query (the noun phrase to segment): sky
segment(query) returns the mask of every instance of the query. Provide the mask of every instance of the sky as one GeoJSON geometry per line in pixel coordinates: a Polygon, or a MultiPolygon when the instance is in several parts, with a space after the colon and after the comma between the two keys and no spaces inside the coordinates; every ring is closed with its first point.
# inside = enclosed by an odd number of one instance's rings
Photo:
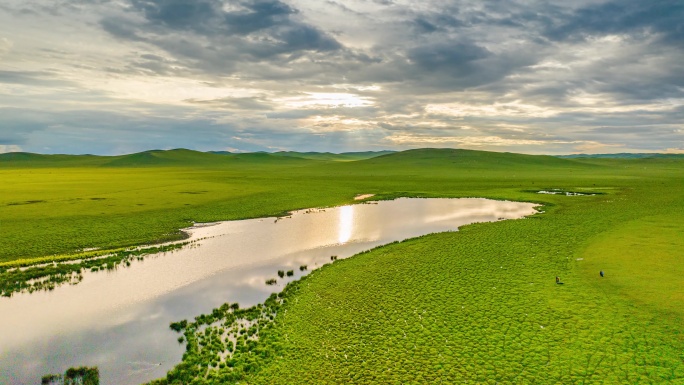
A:
{"type": "Polygon", "coordinates": [[[27,152],[114,155],[157,149],[187,148],[202,151],[369,151],[440,147],[541,154],[648,152],[684,153],[684,1],[680,0],[452,0],[110,0],[1,0],[0,5],[0,152],[27,152]]]}

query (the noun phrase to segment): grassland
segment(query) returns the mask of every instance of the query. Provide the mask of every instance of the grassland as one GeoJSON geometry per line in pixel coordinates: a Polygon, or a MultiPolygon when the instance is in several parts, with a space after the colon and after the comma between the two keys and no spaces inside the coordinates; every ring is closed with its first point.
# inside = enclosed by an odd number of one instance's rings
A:
{"type": "Polygon", "coordinates": [[[684,225],[684,161],[675,159],[572,159],[452,150],[416,150],[352,162],[338,162],[259,155],[216,158],[223,155],[168,152],[119,161],[94,157],[87,166],[67,158],[59,168],[29,160],[0,161],[0,177],[9,182],[0,186],[0,257],[5,261],[71,252],[87,247],[112,248],[176,237],[177,229],[191,222],[273,215],[292,209],[348,203],[356,193],[375,193],[381,198],[400,196],[484,197],[542,202],[544,212],[527,219],[466,226],[461,232],[431,235],[386,246],[324,267],[292,285],[257,308],[241,310],[225,306],[180,327],[187,350],[183,362],[159,383],[221,383],[237,381],[248,383],[564,383],[684,383],[684,320],[682,232],[684,225]],[[602,194],[588,196],[541,195],[533,192],[553,188],[602,194]],[[558,274],[566,284],[553,283],[558,274]]]}

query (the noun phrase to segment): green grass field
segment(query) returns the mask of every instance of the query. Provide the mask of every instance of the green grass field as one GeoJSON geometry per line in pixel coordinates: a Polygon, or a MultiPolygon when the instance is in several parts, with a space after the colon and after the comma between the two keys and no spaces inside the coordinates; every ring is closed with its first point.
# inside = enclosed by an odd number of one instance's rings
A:
{"type": "Polygon", "coordinates": [[[180,150],[110,158],[98,157],[0,157],[0,231],[0,260],[5,262],[54,254],[68,254],[87,247],[113,248],[178,237],[177,229],[195,222],[273,215],[293,209],[349,203],[357,193],[375,193],[381,198],[404,196],[439,197],[483,197],[544,203],[544,213],[525,219],[467,226],[458,232],[431,235],[390,245],[326,266],[288,287],[281,298],[242,316],[255,319],[256,342],[243,338],[219,359],[228,344],[218,338],[219,320],[230,321],[233,313],[219,311],[184,330],[188,350],[183,363],[159,383],[224,383],[231,380],[254,384],[331,383],[507,383],[610,384],[661,383],[684,384],[684,244],[684,160],[675,159],[571,159],[459,150],[415,150],[355,161],[335,161],[257,154],[234,155],[204,154],[180,150]],[[541,195],[533,191],[555,188],[600,194],[589,196],[541,195]],[[556,285],[554,279],[558,274],[566,284],[556,285]]]}

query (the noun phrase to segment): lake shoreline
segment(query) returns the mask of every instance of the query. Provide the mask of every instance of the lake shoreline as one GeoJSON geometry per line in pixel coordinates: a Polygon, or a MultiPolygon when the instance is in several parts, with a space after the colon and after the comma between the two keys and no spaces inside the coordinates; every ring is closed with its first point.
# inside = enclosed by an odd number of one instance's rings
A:
{"type": "MultiPolygon", "coordinates": [[[[293,280],[298,279],[305,274],[319,266],[323,266],[330,263],[330,254],[339,255],[341,260],[348,256],[357,255],[359,251],[364,251],[409,238],[415,237],[417,235],[398,235],[399,238],[386,241],[377,241],[381,243],[370,243],[366,240],[361,243],[354,242],[355,232],[351,227],[355,218],[363,218],[365,214],[360,214],[366,212],[371,213],[379,210],[390,210],[385,214],[379,215],[375,221],[379,220],[386,225],[395,226],[404,225],[403,221],[389,219],[388,215],[408,215],[414,219],[410,221],[412,226],[420,225],[411,215],[412,211],[401,214],[402,210],[390,209],[391,205],[403,205],[410,204],[406,207],[416,207],[413,210],[419,209],[418,213],[424,211],[418,207],[436,204],[436,202],[441,202],[450,206],[454,205],[456,201],[463,203],[469,202],[469,205],[482,204],[479,202],[486,202],[491,205],[505,207],[528,207],[527,211],[527,215],[533,215],[537,213],[537,210],[533,208],[536,204],[522,204],[518,202],[507,202],[482,199],[417,199],[404,198],[393,201],[385,201],[375,204],[353,205],[334,208],[328,208],[297,210],[291,211],[288,219],[283,217],[277,218],[273,217],[269,218],[258,218],[242,221],[212,222],[210,226],[203,224],[198,224],[194,227],[185,229],[193,235],[189,240],[190,244],[183,249],[175,250],[164,255],[147,257],[142,261],[136,261],[129,267],[119,272],[113,271],[105,275],[101,273],[95,274],[90,279],[88,274],[80,285],[58,288],[53,292],[47,292],[36,297],[30,302],[40,303],[51,296],[63,297],[69,293],[84,292],[78,288],[83,284],[87,284],[87,288],[82,289],[92,292],[90,295],[96,296],[105,301],[94,308],[102,308],[114,306],[119,307],[123,305],[122,298],[130,297],[133,298],[144,294],[142,290],[133,288],[134,282],[147,282],[154,283],[155,290],[160,293],[165,293],[167,289],[160,285],[160,276],[158,272],[148,276],[155,278],[144,278],[139,274],[145,271],[150,271],[151,266],[158,266],[173,272],[171,276],[179,283],[172,283],[169,289],[180,283],[182,290],[177,293],[182,294],[179,298],[184,303],[189,304],[191,300],[194,305],[186,307],[182,314],[183,317],[192,317],[205,311],[207,307],[202,308],[202,303],[210,303],[219,304],[225,302],[225,298],[221,298],[227,290],[240,295],[244,299],[236,301],[242,304],[256,303],[260,303],[269,295],[257,294],[272,292],[274,288],[277,291],[281,291],[289,280],[278,279],[278,284],[274,287],[266,286],[265,281],[270,277],[276,277],[276,266],[282,266],[281,270],[294,270],[295,272],[292,277],[287,277],[293,280]],[[342,246],[346,251],[331,251],[327,252],[312,245],[307,247],[310,251],[295,258],[286,256],[280,263],[275,260],[262,267],[250,259],[234,260],[243,266],[241,269],[252,269],[253,272],[247,274],[236,271],[230,273],[232,278],[221,278],[223,273],[217,275],[209,281],[207,281],[207,285],[196,283],[190,284],[193,274],[198,277],[197,272],[193,273],[193,269],[196,269],[200,260],[196,259],[215,250],[222,256],[227,250],[219,244],[215,246],[209,246],[228,237],[234,237],[240,235],[234,231],[238,231],[233,227],[239,222],[252,227],[260,227],[267,226],[264,228],[286,230],[287,226],[291,226],[304,220],[320,220],[327,218],[333,219],[332,226],[325,234],[328,240],[322,242],[325,244],[340,244],[342,241],[342,246]],[[114,297],[110,296],[96,295],[98,289],[91,285],[96,284],[100,287],[102,286],[96,283],[110,276],[113,277],[117,276],[123,278],[126,284],[119,289],[114,291],[118,294],[114,297]],[[250,294],[246,297],[245,289],[230,288],[216,289],[215,283],[221,286],[237,284],[242,281],[253,289],[255,294],[250,294]],[[298,271],[298,267],[302,265],[308,265],[308,272],[303,272],[298,271]],[[227,229],[222,232],[218,232],[223,225],[227,229]],[[200,301],[197,294],[207,298],[200,301]],[[191,265],[184,266],[185,263],[191,263],[191,265]],[[269,268],[274,262],[276,265],[269,268]],[[289,257],[290,262],[287,262],[289,257]]],[[[148,326],[134,326],[143,330],[150,330],[149,334],[160,335],[165,335],[162,339],[166,340],[167,338],[173,341],[173,336],[168,333],[168,323],[162,326],[158,321],[151,320],[148,326]]],[[[464,225],[453,226],[448,225],[450,216],[444,217],[445,213],[442,209],[430,212],[424,212],[431,218],[429,223],[433,223],[429,228],[443,222],[444,226],[448,226],[452,231],[464,225]]],[[[174,307],[173,296],[168,296],[172,293],[170,292],[162,297],[159,297],[161,302],[154,300],[159,303],[155,307],[161,306],[162,312],[167,312],[174,307]]],[[[169,364],[172,361],[170,357],[165,358],[161,357],[155,359],[150,357],[145,360],[150,361],[162,361],[167,363],[162,366],[157,368],[153,368],[155,372],[160,370],[164,371],[170,369],[169,364]]],[[[100,368],[104,380],[114,381],[111,376],[113,372],[101,363],[100,368]]],[[[514,214],[498,213],[492,213],[487,217],[487,221],[497,221],[501,219],[501,216],[509,216],[514,214]]],[[[312,222],[308,230],[304,231],[322,231],[326,227],[312,222]]],[[[143,312],[126,322],[134,324],[139,321],[133,321],[138,317],[145,317],[143,312]]],[[[75,297],[73,302],[82,303],[87,303],[90,301],[85,298],[75,300],[81,297],[75,297]]],[[[71,365],[96,365],[91,362],[83,362],[79,361],[71,365]]],[[[131,338],[138,334],[126,332],[127,337],[121,336],[119,339],[131,338]]],[[[205,266],[210,269],[206,272],[217,270],[212,263],[205,266]]],[[[164,319],[178,320],[178,316],[169,316],[165,315],[164,319]]],[[[59,317],[43,315],[42,317],[50,318],[57,321],[59,317]]],[[[261,258],[265,258],[264,261],[272,261],[268,255],[262,255],[261,258]]],[[[289,239],[293,236],[283,234],[284,239],[289,239]]],[[[236,255],[243,255],[239,250],[235,250],[236,255]]],[[[85,315],[79,317],[85,320],[90,316],[85,315]]],[[[117,351],[125,346],[118,348],[111,348],[112,351],[117,351]]],[[[275,250],[281,250],[280,246],[273,246],[275,250]]],[[[220,271],[231,271],[224,268],[219,268],[220,271]]],[[[34,293],[25,298],[38,295],[38,293],[34,293]]],[[[374,229],[376,225],[372,225],[367,229],[374,229]]],[[[119,355],[126,356],[127,353],[120,352],[119,355]]],[[[17,313],[8,309],[7,313],[17,313]]],[[[45,302],[41,307],[48,306],[45,302]]],[[[480,210],[476,210],[472,213],[478,213],[480,210]]],[[[142,301],[147,301],[144,295],[142,301]]],[[[122,368],[117,370],[129,371],[122,368]]],[[[235,240],[242,239],[242,235],[235,240]]],[[[256,237],[257,241],[263,237],[256,237]]],[[[115,381],[120,382],[120,377],[115,381]]],[[[425,235],[423,234],[416,234],[419,236],[425,235]]],[[[435,231],[428,231],[429,234],[435,231]]],[[[480,222],[483,220],[478,220],[475,222],[480,222]]],[[[263,246],[261,252],[264,252],[263,246]]],[[[58,344],[56,341],[52,344],[58,344]]],[[[126,364],[122,363],[125,368],[126,364]]],[[[202,261],[202,265],[206,264],[202,261]]],[[[26,309],[30,309],[29,305],[26,309]]],[[[178,346],[176,341],[175,345],[178,346]]]]}

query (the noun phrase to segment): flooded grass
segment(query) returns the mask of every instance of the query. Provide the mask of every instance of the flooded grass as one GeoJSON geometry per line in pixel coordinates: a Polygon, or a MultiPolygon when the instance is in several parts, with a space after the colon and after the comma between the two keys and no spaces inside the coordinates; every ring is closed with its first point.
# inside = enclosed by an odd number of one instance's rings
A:
{"type": "Polygon", "coordinates": [[[41,385],[100,385],[100,378],[98,367],[73,367],[66,370],[64,374],[49,374],[41,377],[41,385]]]}
{"type": "Polygon", "coordinates": [[[63,284],[77,285],[83,278],[82,273],[87,270],[91,272],[106,270],[113,270],[122,265],[129,267],[132,260],[142,260],[146,255],[167,252],[187,246],[188,242],[179,243],[161,246],[144,248],[136,248],[118,251],[108,255],[74,261],[56,262],[34,266],[22,267],[0,267],[0,296],[9,297],[16,293],[25,292],[31,293],[35,291],[44,290],[50,291],[63,284]]]}

